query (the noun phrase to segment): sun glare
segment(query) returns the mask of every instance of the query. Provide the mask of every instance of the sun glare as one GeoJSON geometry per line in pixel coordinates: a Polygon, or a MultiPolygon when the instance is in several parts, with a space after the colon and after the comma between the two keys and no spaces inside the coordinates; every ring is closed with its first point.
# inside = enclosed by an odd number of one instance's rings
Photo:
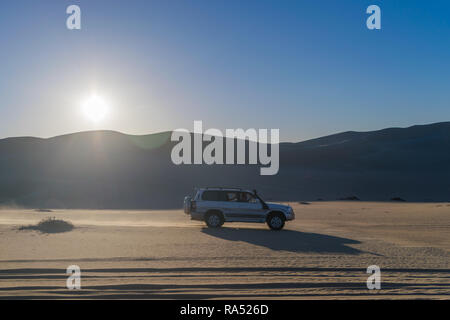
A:
{"type": "Polygon", "coordinates": [[[83,112],[86,117],[91,121],[97,123],[103,120],[107,114],[108,112],[108,106],[107,104],[103,98],[97,95],[93,95],[85,101],[82,105],[83,112]]]}

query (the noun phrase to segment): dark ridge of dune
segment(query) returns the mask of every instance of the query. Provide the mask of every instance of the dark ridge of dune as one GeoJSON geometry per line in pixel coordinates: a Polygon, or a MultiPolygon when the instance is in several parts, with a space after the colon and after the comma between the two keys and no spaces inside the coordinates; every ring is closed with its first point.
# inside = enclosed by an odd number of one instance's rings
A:
{"type": "Polygon", "coordinates": [[[394,201],[406,202],[406,200],[400,197],[394,197],[389,200],[394,201]]]}
{"type": "Polygon", "coordinates": [[[113,131],[94,131],[69,134],[46,139],[28,137],[0,139],[0,206],[16,205],[37,208],[176,208],[181,207],[183,196],[192,193],[195,186],[237,186],[258,189],[263,197],[284,201],[302,201],[318,199],[336,199],[346,195],[358,195],[361,199],[389,201],[393,195],[400,195],[409,201],[450,201],[450,121],[406,128],[392,128],[368,132],[345,132],[297,143],[280,143],[280,172],[274,176],[259,176],[259,166],[225,165],[173,165],[170,155],[174,142],[170,141],[170,132],[138,136],[128,135],[113,131]]]}

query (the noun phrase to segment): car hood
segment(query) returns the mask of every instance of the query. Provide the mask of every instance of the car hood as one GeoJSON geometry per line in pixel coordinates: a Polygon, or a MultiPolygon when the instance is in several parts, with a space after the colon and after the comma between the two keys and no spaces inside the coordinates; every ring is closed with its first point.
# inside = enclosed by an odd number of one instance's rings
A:
{"type": "Polygon", "coordinates": [[[269,209],[274,210],[282,210],[284,211],[289,209],[289,206],[288,205],[284,205],[277,203],[273,203],[267,202],[269,203],[265,203],[268,205],[269,209]]]}

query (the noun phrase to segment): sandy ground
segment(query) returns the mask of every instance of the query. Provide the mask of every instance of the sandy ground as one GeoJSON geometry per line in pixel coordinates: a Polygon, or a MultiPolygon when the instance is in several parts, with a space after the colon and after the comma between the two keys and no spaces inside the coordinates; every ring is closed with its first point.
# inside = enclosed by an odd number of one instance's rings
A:
{"type": "Polygon", "coordinates": [[[230,223],[217,230],[206,229],[203,223],[191,221],[181,210],[167,211],[129,211],[55,210],[51,212],[39,212],[29,209],[0,210],[0,298],[167,298],[324,299],[356,299],[403,298],[450,299],[450,203],[380,203],[356,202],[314,202],[307,205],[292,203],[298,219],[287,223],[285,230],[278,232],[270,231],[265,224],[230,223]],[[44,234],[34,230],[19,231],[18,226],[32,224],[51,216],[68,220],[77,227],[72,231],[56,234],[44,234]],[[81,290],[67,290],[66,285],[66,267],[77,264],[81,269],[81,290]],[[367,268],[370,264],[381,267],[381,290],[367,290],[367,268]]]}

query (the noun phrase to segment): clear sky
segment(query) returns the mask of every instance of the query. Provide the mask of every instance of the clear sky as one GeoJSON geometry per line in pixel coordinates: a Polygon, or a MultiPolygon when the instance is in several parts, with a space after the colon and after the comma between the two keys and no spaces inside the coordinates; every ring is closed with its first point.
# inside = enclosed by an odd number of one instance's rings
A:
{"type": "Polygon", "coordinates": [[[27,135],[43,137],[94,129],[110,129],[132,134],[143,134],[179,128],[193,129],[193,120],[203,120],[204,128],[279,128],[282,141],[298,141],[347,130],[365,131],[394,126],[405,126],[450,120],[450,0],[423,1],[301,0],[192,0],[128,0],[1,0],[0,8],[0,138],[27,135]],[[109,110],[101,121],[93,122],[81,111],[83,103],[95,94],[102,97],[109,110]],[[381,30],[367,30],[365,9],[372,4],[380,5],[382,11],[381,30]],[[66,29],[66,8],[72,4],[80,5],[82,15],[82,30],[66,29]]]}

